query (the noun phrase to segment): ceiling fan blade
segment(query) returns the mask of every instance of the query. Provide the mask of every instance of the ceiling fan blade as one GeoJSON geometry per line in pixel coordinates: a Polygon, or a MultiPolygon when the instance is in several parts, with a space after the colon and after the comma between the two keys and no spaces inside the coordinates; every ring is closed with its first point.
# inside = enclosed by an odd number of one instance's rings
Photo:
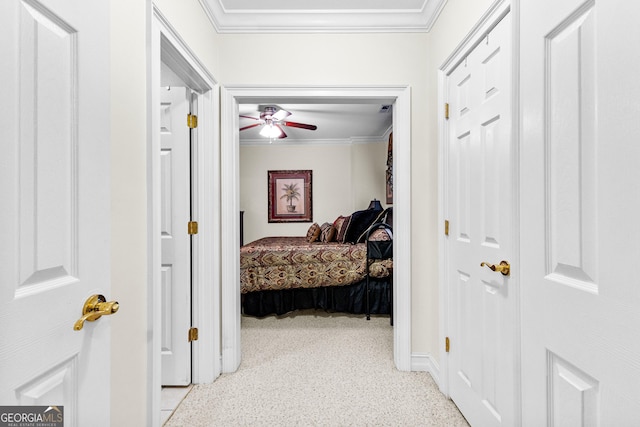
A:
{"type": "Polygon", "coordinates": [[[281,109],[276,112],[276,113],[272,115],[272,118],[277,121],[280,121],[291,115],[291,113],[285,110],[281,109]]]}
{"type": "Polygon", "coordinates": [[[286,126],[304,129],[311,130],[316,130],[318,126],[306,124],[294,122],[290,122],[284,121],[279,124],[286,126]]]}
{"type": "Polygon", "coordinates": [[[287,137],[286,133],[284,131],[280,125],[278,124],[274,124],[274,126],[278,128],[281,132],[281,136],[278,137],[278,139],[282,139],[287,137]]]}
{"type": "Polygon", "coordinates": [[[255,124],[250,125],[240,128],[239,130],[241,131],[252,128],[258,126],[262,125],[262,123],[257,123],[255,124]]]}
{"type": "Polygon", "coordinates": [[[260,119],[255,117],[243,115],[239,115],[239,117],[244,118],[246,118],[256,120],[260,120],[260,119]]]}

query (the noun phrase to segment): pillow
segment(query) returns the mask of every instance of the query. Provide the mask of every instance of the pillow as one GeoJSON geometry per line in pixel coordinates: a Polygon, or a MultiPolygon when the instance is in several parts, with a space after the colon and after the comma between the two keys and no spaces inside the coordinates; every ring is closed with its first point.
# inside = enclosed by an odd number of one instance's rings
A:
{"type": "Polygon", "coordinates": [[[339,216],[333,223],[333,225],[337,232],[339,232],[339,231],[342,226],[344,222],[346,217],[342,216],[339,216]]]}
{"type": "Polygon", "coordinates": [[[306,237],[306,240],[311,243],[316,241],[320,235],[321,231],[320,227],[317,223],[313,223],[308,230],[306,237]]]}
{"type": "Polygon", "coordinates": [[[345,234],[349,224],[351,216],[344,217],[346,216],[339,216],[334,222],[334,226],[336,230],[336,241],[340,243],[344,243],[345,234]]]}
{"type": "MultiPolygon", "coordinates": [[[[385,220],[387,215],[386,212],[388,211],[384,211],[379,213],[379,214],[371,223],[360,235],[356,241],[358,243],[365,242],[367,233],[371,231],[371,227],[376,224],[383,223],[385,220]]],[[[392,240],[392,235],[390,227],[385,231],[390,239],[387,240],[392,240]]]]}
{"type": "Polygon", "coordinates": [[[333,225],[326,222],[320,227],[321,231],[320,236],[320,241],[325,243],[335,241],[336,234],[336,230],[334,226],[333,225]]]}
{"type": "Polygon", "coordinates": [[[383,228],[379,228],[375,230],[369,235],[369,241],[388,241],[392,240],[390,235],[387,229],[383,228]]]}
{"type": "Polygon", "coordinates": [[[366,230],[372,225],[377,222],[378,218],[385,212],[383,211],[372,210],[366,209],[368,210],[357,211],[353,213],[344,237],[344,242],[355,243],[364,241],[366,230]]]}

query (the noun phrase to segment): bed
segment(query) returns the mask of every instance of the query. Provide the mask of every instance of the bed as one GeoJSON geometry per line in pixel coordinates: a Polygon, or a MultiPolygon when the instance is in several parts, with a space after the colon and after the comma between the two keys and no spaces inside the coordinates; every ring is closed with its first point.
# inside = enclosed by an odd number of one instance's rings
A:
{"type": "Polygon", "coordinates": [[[265,237],[242,246],[240,252],[240,279],[243,314],[261,317],[272,314],[280,315],[296,310],[313,308],[341,312],[360,314],[369,312],[373,314],[390,314],[393,261],[391,255],[384,259],[369,260],[367,249],[378,241],[385,241],[389,244],[392,238],[391,226],[378,227],[391,220],[390,209],[381,212],[357,211],[347,217],[340,216],[333,223],[313,224],[305,237],[265,237]],[[368,292],[369,304],[366,299],[368,292]]]}

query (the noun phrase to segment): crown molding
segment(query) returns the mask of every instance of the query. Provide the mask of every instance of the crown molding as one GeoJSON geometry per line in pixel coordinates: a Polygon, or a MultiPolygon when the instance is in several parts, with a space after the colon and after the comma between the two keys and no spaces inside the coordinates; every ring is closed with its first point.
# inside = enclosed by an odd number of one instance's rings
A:
{"type": "Polygon", "coordinates": [[[218,33],[369,33],[428,32],[436,21],[440,13],[446,4],[448,0],[425,0],[422,9],[378,10],[288,10],[244,10],[232,11],[224,9],[220,0],[198,0],[218,33]]]}
{"type": "Polygon", "coordinates": [[[239,142],[239,146],[253,146],[286,145],[303,145],[307,146],[322,145],[351,145],[386,142],[382,137],[350,137],[352,138],[336,139],[294,139],[290,138],[282,139],[274,139],[271,143],[269,138],[253,139],[246,139],[239,142]]]}
{"type": "Polygon", "coordinates": [[[291,138],[281,139],[275,139],[271,142],[269,138],[249,139],[243,139],[239,141],[239,146],[257,146],[280,145],[352,145],[376,143],[386,143],[393,129],[393,124],[380,136],[369,136],[363,137],[359,136],[355,136],[347,138],[319,139],[314,139],[310,138],[306,139],[295,139],[291,138]]]}

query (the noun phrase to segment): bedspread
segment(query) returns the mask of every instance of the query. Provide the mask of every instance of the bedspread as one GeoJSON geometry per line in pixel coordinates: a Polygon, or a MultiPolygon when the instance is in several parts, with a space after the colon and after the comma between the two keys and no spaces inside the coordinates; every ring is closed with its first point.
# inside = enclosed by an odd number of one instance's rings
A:
{"type": "MultiPolygon", "coordinates": [[[[353,244],[309,242],[303,237],[265,237],[241,247],[240,265],[241,293],[257,291],[348,285],[364,279],[366,272],[366,247],[365,243],[353,244]]],[[[391,274],[392,260],[375,261],[370,267],[371,277],[385,277],[391,274]]]]}

